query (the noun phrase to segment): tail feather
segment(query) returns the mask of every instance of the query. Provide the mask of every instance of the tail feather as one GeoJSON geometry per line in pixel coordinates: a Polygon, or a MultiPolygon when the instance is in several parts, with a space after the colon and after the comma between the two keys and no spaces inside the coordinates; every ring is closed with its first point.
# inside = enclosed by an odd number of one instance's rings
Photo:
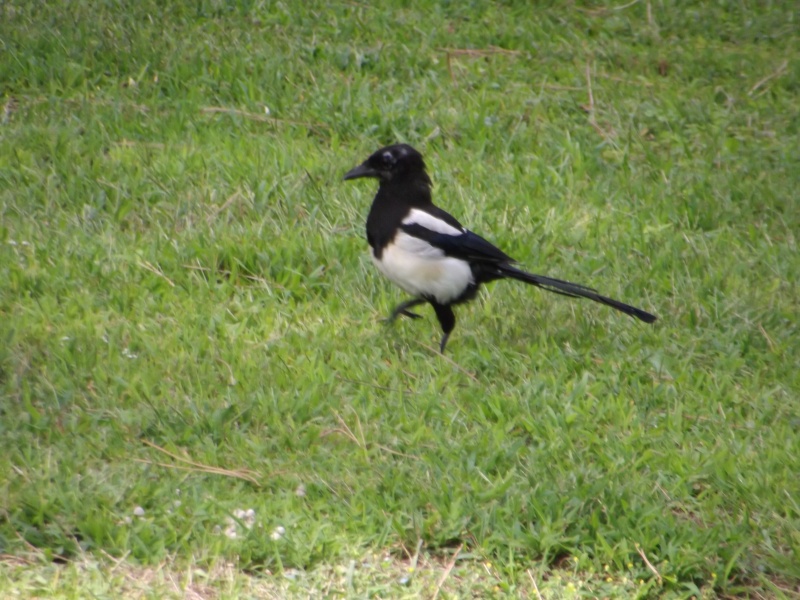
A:
{"type": "Polygon", "coordinates": [[[497,267],[502,276],[515,279],[544,289],[551,292],[571,297],[583,297],[611,307],[647,323],[653,323],[658,317],[645,311],[599,294],[597,290],[577,284],[549,277],[528,273],[509,264],[502,264],[497,267]]]}

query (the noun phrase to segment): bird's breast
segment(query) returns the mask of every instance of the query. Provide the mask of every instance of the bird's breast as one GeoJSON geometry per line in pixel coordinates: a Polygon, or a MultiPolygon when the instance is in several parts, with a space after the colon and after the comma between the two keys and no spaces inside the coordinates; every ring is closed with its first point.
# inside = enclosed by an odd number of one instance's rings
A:
{"type": "Polygon", "coordinates": [[[432,298],[443,304],[448,304],[458,299],[474,281],[472,270],[466,261],[446,256],[443,251],[420,239],[399,231],[391,242],[384,247],[379,254],[374,248],[372,254],[373,261],[377,267],[387,278],[410,294],[432,298]]]}

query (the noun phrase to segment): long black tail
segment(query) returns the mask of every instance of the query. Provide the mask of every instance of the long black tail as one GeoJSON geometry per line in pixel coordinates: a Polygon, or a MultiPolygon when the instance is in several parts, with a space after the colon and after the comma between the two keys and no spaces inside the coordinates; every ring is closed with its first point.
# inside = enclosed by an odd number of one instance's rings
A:
{"type": "Polygon", "coordinates": [[[599,294],[596,290],[577,284],[561,280],[528,273],[508,264],[499,264],[498,269],[502,276],[519,280],[555,293],[571,297],[583,297],[606,305],[647,323],[653,323],[658,317],[645,311],[599,294]]]}

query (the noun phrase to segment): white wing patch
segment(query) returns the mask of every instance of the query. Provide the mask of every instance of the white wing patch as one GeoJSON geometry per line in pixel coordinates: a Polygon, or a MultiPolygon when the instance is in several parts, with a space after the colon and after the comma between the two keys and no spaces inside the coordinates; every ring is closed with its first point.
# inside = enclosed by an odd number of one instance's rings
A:
{"type": "Polygon", "coordinates": [[[456,236],[465,233],[465,229],[455,227],[444,221],[420,209],[412,208],[409,214],[402,222],[405,225],[417,224],[425,228],[438,233],[456,236]]]}
{"type": "MultiPolygon", "coordinates": [[[[474,280],[470,266],[466,261],[445,256],[443,251],[420,239],[399,231],[394,240],[384,248],[380,261],[373,256],[373,260],[379,270],[394,283],[412,295],[432,297],[439,303],[446,304],[458,298],[474,280]]],[[[460,233],[457,229],[429,215],[430,219],[450,229],[453,235],[460,233]]],[[[415,221],[422,226],[428,227],[430,225],[415,221]]],[[[421,211],[411,211],[423,214],[428,214],[421,211]]]]}

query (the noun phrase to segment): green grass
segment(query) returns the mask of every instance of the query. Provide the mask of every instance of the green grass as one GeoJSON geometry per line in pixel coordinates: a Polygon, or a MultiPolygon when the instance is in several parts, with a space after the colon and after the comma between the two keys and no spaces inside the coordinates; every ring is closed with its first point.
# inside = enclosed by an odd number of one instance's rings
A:
{"type": "MultiPolygon", "coordinates": [[[[441,595],[533,595],[529,570],[545,590],[562,575],[573,585],[546,597],[797,597],[800,583],[800,269],[798,16],[794,2],[639,2],[625,6],[511,2],[208,2],[4,2],[0,8],[0,436],[0,554],[39,557],[44,580],[55,576],[47,561],[124,559],[132,570],[168,563],[188,571],[234,562],[238,573],[304,573],[305,593],[349,561],[388,552],[399,568],[418,551],[431,564],[446,564],[463,544],[454,573],[471,573],[441,595]],[[426,154],[438,203],[537,272],[583,283],[660,315],[655,327],[645,326],[596,304],[576,302],[511,283],[497,283],[461,310],[445,359],[433,352],[439,333],[433,314],[387,329],[380,321],[402,297],[369,264],[362,227],[374,188],[340,182],[343,174],[382,144],[399,140],[412,143],[426,154]],[[229,520],[235,510],[254,508],[255,525],[229,520]],[[179,458],[226,471],[212,474],[179,458]]],[[[405,587],[379,584],[368,574],[327,586],[344,595],[397,597],[405,587]]],[[[4,566],[0,591],[31,590],[26,568],[4,566]]],[[[76,578],[78,591],[109,594],[94,579],[76,578]]],[[[429,593],[441,570],[417,589],[429,593]]],[[[234,585],[222,594],[257,593],[234,585]]],[[[59,595],[55,584],[36,593],[59,595]]]]}
{"type": "MultiPolygon", "coordinates": [[[[607,597],[631,598],[648,585],[644,580],[632,580],[629,572],[613,576],[608,572],[586,574],[561,570],[545,579],[532,571],[516,573],[511,581],[508,574],[499,572],[491,563],[466,559],[448,571],[449,564],[436,560],[428,561],[422,556],[400,561],[386,554],[367,556],[332,565],[318,564],[306,570],[288,569],[270,576],[250,576],[238,569],[235,563],[221,561],[216,564],[178,566],[170,562],[152,566],[106,560],[100,561],[86,559],[72,560],[66,565],[56,565],[39,560],[11,559],[0,562],[0,590],[16,592],[20,597],[54,598],[151,598],[155,600],[166,598],[268,598],[273,599],[319,597],[370,597],[406,599],[430,598],[438,592],[440,597],[466,597],[517,598],[522,590],[529,589],[534,594],[537,587],[542,596],[554,600],[569,600],[592,594],[607,597]]],[[[710,586],[703,594],[703,598],[712,598],[710,586]]]]}

